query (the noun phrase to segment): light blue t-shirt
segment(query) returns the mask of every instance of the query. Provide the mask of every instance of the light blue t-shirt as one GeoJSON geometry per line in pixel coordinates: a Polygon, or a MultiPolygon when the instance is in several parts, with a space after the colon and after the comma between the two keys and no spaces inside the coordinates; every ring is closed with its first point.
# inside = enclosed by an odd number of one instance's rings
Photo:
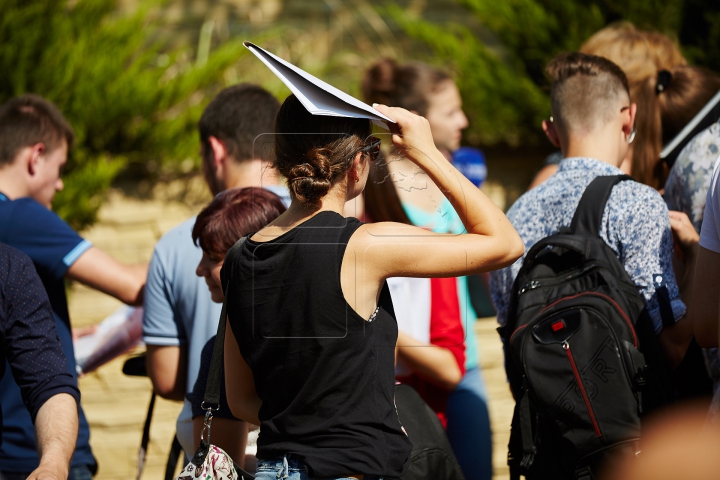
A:
{"type": "Polygon", "coordinates": [[[216,332],[221,305],[213,302],[205,280],[194,273],[202,257],[202,250],[193,243],[191,232],[197,218],[193,217],[166,233],[157,244],[150,264],[144,298],[143,341],[148,345],[169,346],[194,345],[188,352],[188,392],[194,383],[199,365],[199,356],[203,346],[216,332]]]}
{"type": "MultiPolygon", "coordinates": [[[[407,216],[414,225],[430,229],[436,233],[453,233],[458,234],[467,232],[456,211],[445,197],[439,208],[434,212],[428,212],[407,203],[402,204],[407,216]]],[[[469,370],[478,366],[478,347],[473,328],[477,319],[477,315],[470,301],[468,287],[467,276],[457,277],[457,287],[460,306],[462,324],[465,331],[466,356],[465,369],[469,370]]]]}
{"type": "MultiPolygon", "coordinates": [[[[192,391],[199,369],[202,349],[208,340],[217,333],[218,320],[221,312],[221,305],[213,302],[205,280],[194,273],[202,257],[202,250],[194,245],[191,234],[195,221],[194,217],[166,233],[156,245],[150,265],[144,296],[143,340],[147,345],[168,346],[187,346],[187,362],[188,360],[186,391],[192,391]]],[[[186,399],[177,424],[178,438],[186,453],[193,452],[192,415],[189,403],[186,399]]]]}

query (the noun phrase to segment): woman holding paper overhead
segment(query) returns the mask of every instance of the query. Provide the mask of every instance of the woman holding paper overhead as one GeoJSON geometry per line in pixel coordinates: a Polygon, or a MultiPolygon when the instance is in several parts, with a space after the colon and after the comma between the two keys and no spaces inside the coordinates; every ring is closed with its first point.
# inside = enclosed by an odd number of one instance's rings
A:
{"type": "MultiPolygon", "coordinates": [[[[362,88],[365,101],[401,107],[419,114],[428,119],[434,143],[447,159],[460,145],[462,131],[469,125],[462,108],[462,100],[456,84],[447,72],[420,62],[399,64],[394,60],[385,58],[377,61],[364,74],[362,88]]],[[[479,363],[479,349],[473,327],[478,316],[470,300],[470,290],[467,276],[457,277],[457,290],[466,347],[465,372],[459,385],[450,392],[446,403],[447,435],[456,457],[466,476],[479,480],[490,480],[492,476],[492,440],[487,395],[479,363]]],[[[401,210],[412,224],[441,233],[464,233],[465,226],[451,204],[438,187],[420,166],[402,155],[394,152],[389,155],[387,166],[401,204],[401,210]]],[[[368,212],[374,208],[372,194],[376,189],[372,188],[366,193],[368,212]]]]}
{"type": "Polygon", "coordinates": [[[312,116],[293,94],[283,103],[276,122],[276,167],[286,178],[293,199],[289,209],[266,227],[249,236],[236,257],[226,259],[228,285],[228,327],[225,342],[226,387],[229,406],[235,416],[260,425],[257,479],[361,478],[365,480],[399,478],[406,469],[411,446],[397,418],[393,400],[395,350],[397,327],[385,278],[396,276],[438,277],[491,270],[512,264],[524,251],[524,245],[503,213],[447,161],[434,145],[427,120],[402,109],[377,106],[377,110],[397,123],[389,123],[394,145],[427,172],[457,210],[469,233],[462,235],[441,235],[408,225],[389,223],[366,224],[341,215],[345,202],[361,194],[366,182],[370,163],[378,153],[380,141],[372,137],[369,119],[312,116]]]}

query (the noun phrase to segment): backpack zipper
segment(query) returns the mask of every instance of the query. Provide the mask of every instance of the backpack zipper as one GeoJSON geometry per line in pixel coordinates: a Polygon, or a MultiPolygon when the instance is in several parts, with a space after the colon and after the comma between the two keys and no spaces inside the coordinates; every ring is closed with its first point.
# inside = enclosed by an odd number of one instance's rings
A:
{"type": "Polygon", "coordinates": [[[590,400],[583,383],[569,345],[567,341],[563,341],[562,346],[566,353],[573,371],[574,376],[579,387],[594,429],[595,433],[597,437],[602,437],[602,435],[593,410],[590,400]]]}
{"type": "Polygon", "coordinates": [[[555,286],[573,279],[584,274],[593,269],[601,266],[600,264],[595,263],[585,267],[581,270],[575,272],[553,282],[545,284],[537,280],[533,280],[525,284],[520,290],[518,294],[520,296],[528,291],[533,290],[540,287],[555,286]]]}

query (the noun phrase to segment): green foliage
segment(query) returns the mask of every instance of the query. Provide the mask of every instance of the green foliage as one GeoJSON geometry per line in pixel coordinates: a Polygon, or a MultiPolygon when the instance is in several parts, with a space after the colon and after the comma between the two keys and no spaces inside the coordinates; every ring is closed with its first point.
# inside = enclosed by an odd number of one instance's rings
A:
{"type": "Polygon", "coordinates": [[[93,222],[106,190],[119,172],[131,166],[147,175],[170,171],[186,173],[198,167],[196,123],[207,100],[223,81],[223,72],[247,51],[239,41],[228,42],[213,51],[203,63],[195,62],[191,51],[185,46],[170,46],[161,40],[161,23],[157,17],[157,1],[131,15],[119,15],[115,0],[79,0],[75,2],[55,0],[0,0],[0,102],[24,93],[36,93],[54,102],[75,129],[77,143],[69,158],[64,177],[65,189],[55,198],[54,209],[77,230],[93,222]]]}
{"type": "Polygon", "coordinates": [[[575,50],[596,31],[614,21],[626,20],[643,29],[654,29],[680,39],[683,50],[691,61],[720,71],[720,2],[713,0],[556,0],[457,0],[481,26],[480,31],[457,25],[440,25],[426,19],[418,18],[396,6],[388,6],[382,9],[412,37],[428,47],[433,55],[428,61],[455,69],[465,108],[471,121],[465,139],[472,144],[492,145],[502,143],[512,146],[541,142],[540,121],[549,114],[549,102],[544,67],[558,53],[575,50]]]}

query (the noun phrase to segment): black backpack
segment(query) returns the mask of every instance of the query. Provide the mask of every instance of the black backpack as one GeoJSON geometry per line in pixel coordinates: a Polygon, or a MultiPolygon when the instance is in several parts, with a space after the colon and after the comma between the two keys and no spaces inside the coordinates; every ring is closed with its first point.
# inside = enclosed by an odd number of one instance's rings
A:
{"type": "Polygon", "coordinates": [[[508,323],[500,332],[505,341],[506,369],[516,403],[510,437],[508,461],[513,479],[522,474],[531,479],[594,479],[604,464],[637,454],[643,408],[654,408],[669,401],[666,376],[658,343],[645,308],[645,301],[614,252],[599,236],[604,207],[614,185],[631,177],[623,176],[596,177],[583,193],[570,227],[537,242],[529,251],[514,283],[508,313],[508,323]]]}
{"type": "Polygon", "coordinates": [[[414,389],[408,385],[400,384],[395,387],[395,400],[399,419],[413,445],[408,468],[400,480],[465,480],[461,469],[453,453],[444,429],[437,416],[414,389]]]}

